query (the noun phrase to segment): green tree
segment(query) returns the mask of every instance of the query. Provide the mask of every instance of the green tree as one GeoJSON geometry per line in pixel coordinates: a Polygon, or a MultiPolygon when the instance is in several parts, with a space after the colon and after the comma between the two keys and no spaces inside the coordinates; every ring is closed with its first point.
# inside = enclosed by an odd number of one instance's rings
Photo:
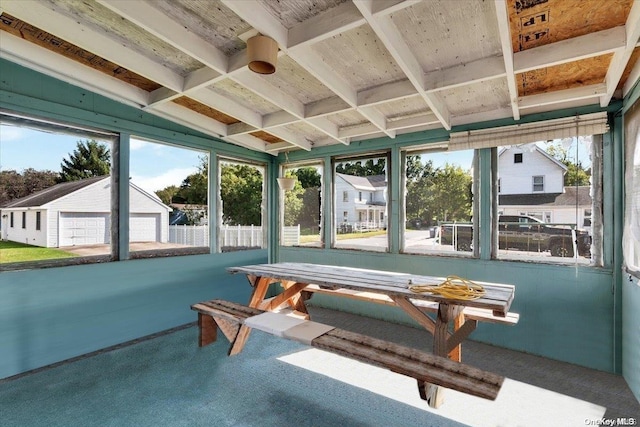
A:
{"type": "Polygon", "coordinates": [[[19,173],[14,170],[10,170],[0,171],[0,206],[11,201],[34,193],[55,185],[59,177],[58,173],[52,171],[46,170],[39,171],[32,168],[28,168],[19,173]]]}
{"type": "Polygon", "coordinates": [[[442,221],[468,221],[471,216],[472,203],[471,192],[472,178],[470,174],[459,166],[447,164],[444,167],[437,170],[433,178],[433,210],[435,217],[442,221]]]}
{"type": "Polygon", "coordinates": [[[92,140],[78,141],[76,148],[73,152],[69,154],[69,158],[62,161],[59,182],[75,181],[87,178],[101,176],[105,176],[110,174],[110,151],[108,146],[93,139],[92,140]]]}
{"type": "Polygon", "coordinates": [[[436,172],[433,167],[433,161],[428,161],[423,165],[420,155],[407,156],[406,165],[406,217],[408,220],[415,219],[420,219],[426,221],[427,225],[432,225],[431,223],[434,216],[434,177],[436,172]]]}
{"type": "MultiPolygon", "coordinates": [[[[172,199],[173,203],[179,203],[197,205],[206,205],[208,202],[208,159],[205,155],[199,158],[200,163],[197,168],[198,171],[186,177],[182,182],[176,193],[172,194],[172,199]]],[[[162,190],[164,195],[171,195],[173,185],[162,190]]]]}
{"type": "Polygon", "coordinates": [[[379,158],[377,159],[367,159],[364,163],[360,160],[353,162],[340,163],[336,165],[336,172],[348,175],[357,176],[372,176],[385,174],[385,166],[386,162],[384,158],[379,158]]]}
{"type": "Polygon", "coordinates": [[[164,204],[169,205],[175,202],[173,199],[179,192],[179,188],[175,185],[171,185],[155,192],[157,196],[161,199],[164,204]]]}
{"type": "Polygon", "coordinates": [[[262,216],[263,182],[263,176],[256,168],[248,165],[236,164],[224,164],[221,168],[220,194],[223,205],[223,223],[231,225],[260,225],[262,216]]]}
{"type": "MultiPolygon", "coordinates": [[[[284,213],[284,226],[292,226],[300,224],[301,217],[301,213],[303,209],[303,197],[305,190],[300,180],[297,178],[294,188],[291,190],[283,192],[285,196],[284,205],[285,206],[284,213]]],[[[292,177],[297,174],[288,170],[284,177],[292,177]]]]}
{"type": "Polygon", "coordinates": [[[560,142],[555,142],[548,145],[545,149],[546,152],[555,158],[567,167],[567,171],[564,177],[564,186],[578,186],[589,185],[590,181],[590,174],[583,166],[581,161],[572,161],[569,156],[568,150],[564,148],[560,142]]]}

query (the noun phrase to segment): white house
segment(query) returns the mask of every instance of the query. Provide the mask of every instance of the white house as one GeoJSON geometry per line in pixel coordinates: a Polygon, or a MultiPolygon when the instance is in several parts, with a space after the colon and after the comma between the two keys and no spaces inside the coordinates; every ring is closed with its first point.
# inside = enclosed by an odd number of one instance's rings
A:
{"type": "Polygon", "coordinates": [[[532,149],[516,147],[502,149],[499,154],[498,166],[499,174],[499,213],[506,215],[527,215],[536,217],[548,223],[576,224],[580,228],[589,228],[591,224],[592,201],[589,186],[564,186],[564,176],[567,171],[567,167],[535,144],[532,149]],[[576,206],[578,210],[576,215],[576,206]]]}
{"type": "Polygon", "coordinates": [[[336,222],[354,224],[358,226],[362,225],[368,228],[385,228],[387,223],[387,184],[385,175],[366,176],[364,177],[341,174],[337,173],[335,182],[336,200],[336,222]]]}
{"type": "MultiPolygon", "coordinates": [[[[44,247],[56,247],[110,243],[111,182],[109,176],[102,176],[58,184],[25,197],[10,202],[1,207],[2,239],[44,247]]],[[[130,242],[152,241],[161,242],[168,242],[168,219],[171,208],[163,204],[157,196],[149,193],[130,182],[130,242]]]]}

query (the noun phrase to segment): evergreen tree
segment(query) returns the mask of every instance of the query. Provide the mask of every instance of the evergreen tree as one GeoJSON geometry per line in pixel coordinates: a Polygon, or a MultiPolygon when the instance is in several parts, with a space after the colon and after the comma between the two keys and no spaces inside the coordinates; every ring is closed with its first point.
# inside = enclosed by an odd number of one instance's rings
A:
{"type": "Polygon", "coordinates": [[[69,158],[62,161],[59,182],[77,181],[82,179],[100,176],[105,176],[110,174],[110,151],[108,146],[95,140],[86,140],[84,141],[78,141],[76,148],[73,152],[69,154],[69,158]]]}

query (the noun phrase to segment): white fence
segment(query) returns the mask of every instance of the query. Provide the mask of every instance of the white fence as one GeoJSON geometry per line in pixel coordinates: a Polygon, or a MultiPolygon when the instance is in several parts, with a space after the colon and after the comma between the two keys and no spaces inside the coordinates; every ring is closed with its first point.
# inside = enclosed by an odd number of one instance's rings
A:
{"type": "Polygon", "coordinates": [[[171,225],[169,228],[169,242],[172,243],[198,247],[209,247],[209,227],[205,225],[206,226],[176,225],[171,225]]]}
{"type": "MultiPolygon", "coordinates": [[[[263,247],[263,230],[261,226],[235,226],[223,225],[220,229],[219,238],[221,247],[263,247]]],[[[209,246],[209,230],[208,226],[173,225],[175,226],[169,226],[169,242],[172,243],[198,247],[209,246]]],[[[284,227],[283,234],[283,245],[300,245],[300,226],[284,227]]]]}

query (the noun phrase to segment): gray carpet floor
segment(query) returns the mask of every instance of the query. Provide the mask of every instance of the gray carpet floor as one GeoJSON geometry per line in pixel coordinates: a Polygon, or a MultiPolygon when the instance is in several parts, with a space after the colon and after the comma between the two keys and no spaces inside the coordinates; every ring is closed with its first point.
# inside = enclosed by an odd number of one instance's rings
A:
{"type": "MultiPolygon", "coordinates": [[[[465,425],[431,411],[314,372],[281,360],[310,348],[254,330],[242,354],[227,358],[228,343],[221,333],[218,342],[204,348],[197,348],[197,328],[190,326],[54,366],[0,381],[0,425],[7,426],[257,426],[262,427],[279,426],[456,426],[465,425]]],[[[473,342],[464,342],[464,362],[523,382],[607,407],[605,417],[640,417],[640,406],[621,377],[473,342]]],[[[311,309],[314,320],[409,345],[426,348],[430,346],[426,331],[315,307],[311,309]]],[[[417,396],[417,389],[410,387],[407,393],[417,396]]],[[[533,416],[531,425],[537,425],[533,416]]]]}

